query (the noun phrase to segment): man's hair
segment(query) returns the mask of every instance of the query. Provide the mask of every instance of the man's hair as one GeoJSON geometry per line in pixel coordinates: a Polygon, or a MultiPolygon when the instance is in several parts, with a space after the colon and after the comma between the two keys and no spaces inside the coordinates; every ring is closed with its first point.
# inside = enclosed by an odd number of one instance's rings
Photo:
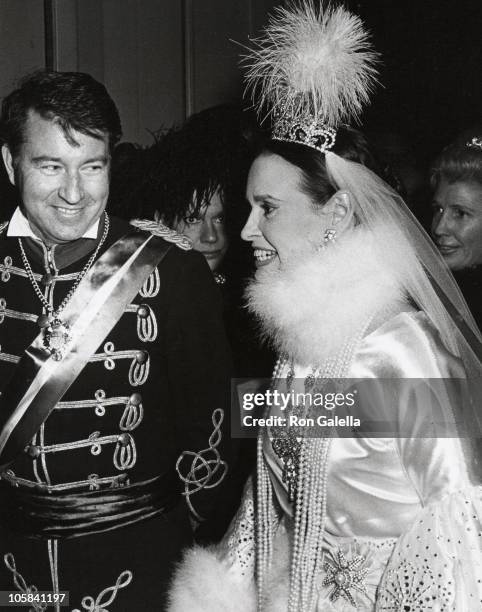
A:
{"type": "Polygon", "coordinates": [[[73,130],[100,140],[107,133],[110,151],[123,135],[118,109],[104,86],[88,74],[75,72],[38,71],[22,79],[19,87],[7,96],[2,103],[0,122],[0,138],[3,143],[7,144],[14,159],[17,157],[21,146],[24,141],[24,127],[30,111],[34,111],[45,119],[54,120],[61,128],[70,144],[77,145],[72,135],[73,130]]]}

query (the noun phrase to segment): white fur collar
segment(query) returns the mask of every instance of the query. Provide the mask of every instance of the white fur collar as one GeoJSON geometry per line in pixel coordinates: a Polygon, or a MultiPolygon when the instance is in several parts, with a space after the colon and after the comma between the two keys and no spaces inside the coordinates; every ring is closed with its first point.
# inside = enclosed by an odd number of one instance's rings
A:
{"type": "Polygon", "coordinates": [[[255,314],[260,323],[263,336],[268,338],[279,352],[288,355],[301,365],[321,365],[329,358],[335,357],[343,347],[375,321],[383,321],[399,311],[404,300],[403,293],[373,240],[372,234],[357,226],[349,235],[308,258],[282,269],[277,266],[269,265],[258,269],[255,278],[248,287],[246,294],[249,309],[255,314]]]}

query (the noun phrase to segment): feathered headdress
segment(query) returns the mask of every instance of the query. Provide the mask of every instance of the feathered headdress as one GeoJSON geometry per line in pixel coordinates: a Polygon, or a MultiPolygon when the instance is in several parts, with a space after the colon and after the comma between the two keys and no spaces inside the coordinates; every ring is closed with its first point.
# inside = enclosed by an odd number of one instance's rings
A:
{"type": "Polygon", "coordinates": [[[317,8],[312,0],[308,0],[299,6],[292,4],[286,8],[277,8],[262,36],[254,40],[255,46],[243,59],[248,68],[246,76],[247,85],[259,110],[273,115],[274,121],[273,138],[299,142],[325,152],[333,146],[337,128],[340,124],[358,120],[362,109],[367,103],[377,81],[376,65],[379,56],[372,48],[369,35],[360,19],[343,8],[320,4],[317,8]]]}

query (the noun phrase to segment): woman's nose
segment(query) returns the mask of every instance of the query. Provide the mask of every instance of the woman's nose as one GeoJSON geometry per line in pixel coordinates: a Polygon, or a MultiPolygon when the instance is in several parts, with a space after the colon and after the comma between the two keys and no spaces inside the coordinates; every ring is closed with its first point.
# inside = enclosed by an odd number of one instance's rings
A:
{"type": "Polygon", "coordinates": [[[448,217],[446,211],[440,211],[435,213],[432,223],[432,232],[435,237],[446,235],[450,233],[450,225],[448,217]]]}
{"type": "Polygon", "coordinates": [[[258,221],[257,216],[254,210],[252,210],[241,232],[241,238],[246,241],[251,242],[255,237],[260,235],[261,233],[258,226],[258,221]]]}

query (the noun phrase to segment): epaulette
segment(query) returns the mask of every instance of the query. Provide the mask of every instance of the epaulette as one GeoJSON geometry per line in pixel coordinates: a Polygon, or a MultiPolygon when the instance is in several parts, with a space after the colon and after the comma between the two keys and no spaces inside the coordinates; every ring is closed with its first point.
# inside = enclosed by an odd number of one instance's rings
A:
{"type": "Polygon", "coordinates": [[[8,225],[9,222],[7,221],[3,222],[0,222],[0,235],[1,235],[8,225]]]}
{"type": "Polygon", "coordinates": [[[144,219],[134,219],[130,221],[131,225],[145,231],[147,231],[154,235],[162,238],[168,242],[172,243],[181,249],[187,251],[192,249],[192,243],[190,239],[174,230],[157,221],[144,219]]]}

